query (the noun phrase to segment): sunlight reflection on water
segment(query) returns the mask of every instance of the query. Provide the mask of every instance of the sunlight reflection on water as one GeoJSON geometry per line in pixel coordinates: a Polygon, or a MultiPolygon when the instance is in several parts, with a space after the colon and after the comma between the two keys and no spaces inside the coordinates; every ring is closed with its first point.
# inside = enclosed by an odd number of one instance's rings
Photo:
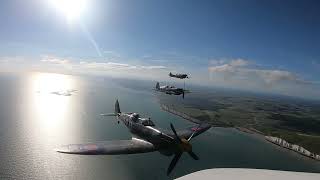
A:
{"type": "MultiPolygon", "coordinates": [[[[142,116],[151,117],[158,127],[168,129],[171,122],[179,129],[189,126],[189,122],[160,110],[155,96],[150,92],[142,93],[136,90],[115,85],[111,80],[102,80],[88,79],[65,75],[45,73],[34,73],[19,79],[0,79],[0,83],[5,84],[0,91],[1,98],[7,100],[1,102],[0,116],[2,121],[0,128],[0,139],[4,142],[0,148],[0,159],[3,164],[0,168],[0,177],[36,179],[150,179],[168,179],[165,173],[172,157],[166,157],[157,152],[152,153],[117,156],[79,156],[56,153],[53,149],[62,144],[91,142],[107,140],[130,139],[131,135],[122,123],[118,124],[113,117],[101,118],[98,114],[112,112],[114,108],[114,101],[118,98],[123,111],[139,112],[142,116]]],[[[206,133],[196,138],[192,143],[195,151],[200,157],[200,161],[195,161],[184,155],[173,173],[175,178],[197,170],[215,167],[252,167],[291,170],[314,171],[319,172],[319,164],[281,149],[277,149],[264,141],[233,130],[222,128],[212,128],[206,133]],[[278,163],[274,161],[282,158],[278,163]]]]}

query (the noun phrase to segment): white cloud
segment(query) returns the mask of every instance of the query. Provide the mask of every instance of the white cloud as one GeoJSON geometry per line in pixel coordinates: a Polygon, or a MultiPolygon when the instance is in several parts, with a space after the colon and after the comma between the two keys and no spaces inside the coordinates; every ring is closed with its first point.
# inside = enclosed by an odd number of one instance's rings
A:
{"type": "Polygon", "coordinates": [[[253,69],[247,71],[251,72],[250,71],[259,76],[267,83],[282,82],[287,82],[299,84],[311,84],[311,82],[303,80],[297,75],[292,73],[288,71],[278,70],[251,70],[253,69]]]}
{"type": "Polygon", "coordinates": [[[15,56],[11,57],[4,57],[0,58],[0,63],[20,63],[26,60],[24,57],[18,56],[15,56]]]}
{"type": "Polygon", "coordinates": [[[209,64],[212,66],[220,65],[226,63],[226,60],[224,59],[211,59],[213,60],[209,60],[209,64]]]}
{"type": "Polygon", "coordinates": [[[41,62],[49,63],[58,64],[65,64],[69,63],[69,60],[63,59],[49,58],[44,58],[46,59],[42,59],[41,62]]]}
{"type": "Polygon", "coordinates": [[[165,69],[168,67],[162,66],[140,66],[141,69],[165,69]]]}
{"type": "MultiPolygon", "coordinates": [[[[99,70],[114,69],[128,68],[132,67],[128,64],[119,63],[111,62],[91,62],[81,61],[79,65],[83,68],[86,68],[99,70]]],[[[76,65],[78,64],[74,64],[72,65],[76,65]]]]}
{"type": "Polygon", "coordinates": [[[106,63],[109,65],[116,66],[124,67],[128,67],[131,65],[127,64],[119,63],[111,62],[106,63]]]}
{"type": "Polygon", "coordinates": [[[173,70],[181,72],[187,72],[191,74],[191,78],[188,83],[229,87],[239,89],[258,91],[264,91],[283,94],[300,96],[319,97],[319,88],[320,83],[305,80],[298,74],[285,70],[266,68],[262,68],[251,61],[244,59],[214,59],[209,61],[209,67],[195,68],[191,67],[186,69],[182,66],[171,69],[168,64],[160,63],[147,64],[143,61],[119,61],[112,60],[95,62],[91,60],[63,58],[52,56],[45,56],[41,58],[29,58],[17,57],[5,58],[7,57],[0,58],[0,71],[7,71],[11,69],[13,71],[41,71],[57,73],[72,74],[105,75],[129,78],[140,79],[165,80],[168,78],[168,72],[173,70]]]}
{"type": "Polygon", "coordinates": [[[209,65],[214,67],[215,66],[227,65],[234,66],[245,66],[249,64],[250,64],[248,60],[244,60],[244,59],[239,58],[237,59],[230,60],[226,59],[213,59],[209,60],[209,65]]]}
{"type": "Polygon", "coordinates": [[[142,70],[161,69],[165,69],[168,67],[162,66],[148,66],[142,65],[144,66],[138,65],[133,65],[121,63],[111,62],[105,62],[107,63],[101,62],[87,62],[81,61],[83,62],[80,62],[81,67],[85,68],[89,68],[98,70],[109,69],[118,69],[129,70],[133,69],[142,70]]]}
{"type": "Polygon", "coordinates": [[[311,82],[306,81],[301,78],[297,75],[291,72],[282,70],[264,69],[259,69],[250,67],[250,62],[246,60],[240,59],[235,59],[237,60],[232,60],[227,63],[220,65],[215,66],[211,66],[208,68],[210,73],[211,77],[216,76],[222,76],[224,80],[228,81],[233,80],[239,80],[244,79],[248,81],[248,79],[252,83],[256,81],[261,81],[269,85],[274,85],[274,83],[285,83],[306,84],[310,84],[311,82]]]}
{"type": "Polygon", "coordinates": [[[146,78],[153,79],[160,78],[162,74],[166,77],[167,73],[162,73],[168,68],[165,66],[156,65],[134,64],[124,63],[108,61],[106,62],[98,62],[86,60],[81,60],[83,61],[69,59],[50,56],[46,56],[39,61],[42,62],[32,68],[35,70],[44,70],[50,72],[65,73],[72,74],[107,75],[124,77],[135,78],[146,78]],[[146,71],[148,74],[148,76],[145,75],[146,71]]]}
{"type": "Polygon", "coordinates": [[[226,61],[222,64],[213,65],[211,63],[208,68],[209,74],[210,83],[216,86],[221,86],[234,88],[239,89],[255,91],[277,93],[293,96],[306,97],[313,98],[319,96],[320,83],[306,80],[298,74],[285,70],[265,68],[260,67],[250,61],[244,59],[240,60],[235,59],[233,60],[226,61]]]}
{"type": "Polygon", "coordinates": [[[240,67],[241,66],[245,66],[249,64],[249,61],[241,59],[234,59],[236,60],[232,60],[230,63],[231,66],[240,67]]]}

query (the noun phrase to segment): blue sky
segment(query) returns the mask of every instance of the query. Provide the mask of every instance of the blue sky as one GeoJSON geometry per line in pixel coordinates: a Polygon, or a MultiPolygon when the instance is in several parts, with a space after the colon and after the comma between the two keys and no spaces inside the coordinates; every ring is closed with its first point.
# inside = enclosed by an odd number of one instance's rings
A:
{"type": "Polygon", "coordinates": [[[139,0],[135,1],[127,0],[87,0],[85,9],[78,17],[71,21],[67,20],[65,13],[52,5],[51,0],[28,0],[24,1],[14,0],[3,0],[0,7],[0,56],[2,67],[16,69],[20,68],[30,70],[57,71],[67,73],[91,72],[88,69],[100,74],[138,74],[142,72],[148,72],[157,77],[161,74],[167,75],[169,71],[189,72],[196,82],[243,89],[247,88],[260,91],[276,92],[291,95],[298,95],[302,92],[315,96],[319,96],[320,68],[320,2],[315,0],[300,1],[292,0],[288,1],[268,0],[255,1],[251,0],[190,1],[186,0],[139,0]]]}

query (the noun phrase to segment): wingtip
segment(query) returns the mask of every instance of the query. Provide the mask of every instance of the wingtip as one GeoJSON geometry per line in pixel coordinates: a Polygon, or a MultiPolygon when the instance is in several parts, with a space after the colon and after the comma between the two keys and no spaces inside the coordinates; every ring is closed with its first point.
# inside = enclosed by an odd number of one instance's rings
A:
{"type": "Polygon", "coordinates": [[[53,149],[55,152],[64,153],[68,153],[69,151],[68,145],[64,145],[57,147],[53,149]]]}

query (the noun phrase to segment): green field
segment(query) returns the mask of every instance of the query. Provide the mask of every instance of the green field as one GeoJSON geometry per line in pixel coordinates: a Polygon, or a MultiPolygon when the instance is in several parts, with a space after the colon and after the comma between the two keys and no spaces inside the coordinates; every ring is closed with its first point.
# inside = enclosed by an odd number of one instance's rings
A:
{"type": "Polygon", "coordinates": [[[176,110],[196,119],[210,123],[215,126],[228,127],[243,127],[260,131],[265,135],[269,135],[279,137],[291,143],[299,145],[314,153],[320,154],[320,103],[316,103],[303,100],[284,97],[260,96],[255,94],[233,93],[213,91],[212,93],[191,93],[183,100],[172,96],[158,95],[161,104],[172,106],[176,110]]]}

